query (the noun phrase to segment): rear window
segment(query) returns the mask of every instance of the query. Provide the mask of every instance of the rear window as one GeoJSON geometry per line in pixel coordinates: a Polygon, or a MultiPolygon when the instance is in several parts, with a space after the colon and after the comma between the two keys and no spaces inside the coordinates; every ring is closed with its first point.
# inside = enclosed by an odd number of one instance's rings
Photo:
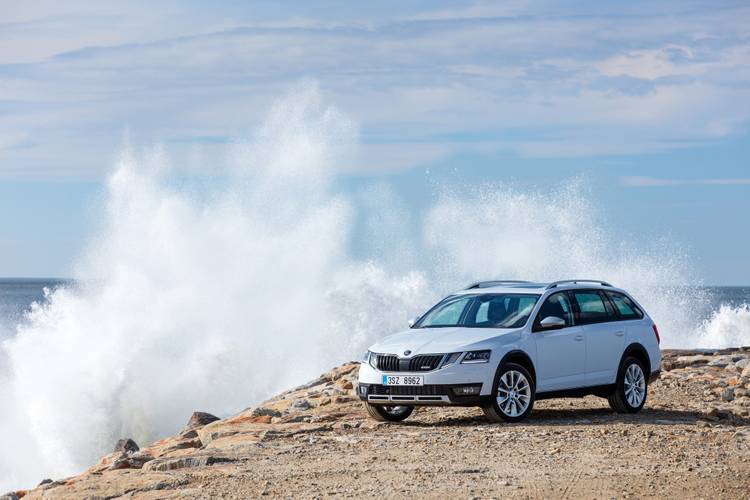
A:
{"type": "Polygon", "coordinates": [[[620,293],[607,291],[607,294],[610,299],[619,313],[621,319],[625,320],[634,319],[643,319],[643,313],[634,303],[630,298],[620,293]]]}

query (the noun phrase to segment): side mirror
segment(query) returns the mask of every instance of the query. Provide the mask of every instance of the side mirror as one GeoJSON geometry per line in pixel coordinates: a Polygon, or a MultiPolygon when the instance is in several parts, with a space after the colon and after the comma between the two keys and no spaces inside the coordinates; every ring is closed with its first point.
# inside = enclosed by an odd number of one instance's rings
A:
{"type": "Polygon", "coordinates": [[[418,315],[417,317],[414,317],[408,320],[408,324],[409,328],[411,328],[416,324],[419,319],[418,315]]]}
{"type": "Polygon", "coordinates": [[[565,327],[565,320],[561,318],[554,316],[548,316],[543,319],[540,324],[542,330],[552,330],[561,329],[565,327]]]}

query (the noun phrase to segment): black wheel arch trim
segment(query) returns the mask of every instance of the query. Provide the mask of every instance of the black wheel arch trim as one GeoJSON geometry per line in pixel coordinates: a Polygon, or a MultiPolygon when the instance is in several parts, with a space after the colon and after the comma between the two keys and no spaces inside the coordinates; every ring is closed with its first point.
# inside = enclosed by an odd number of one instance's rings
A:
{"type": "Polygon", "coordinates": [[[518,349],[514,349],[505,354],[498,364],[498,370],[506,363],[512,358],[520,357],[524,359],[528,365],[527,367],[531,375],[533,380],[534,389],[536,390],[537,382],[537,377],[535,367],[529,355],[525,351],[518,349]]]}
{"type": "Polygon", "coordinates": [[[652,368],[650,357],[647,351],[643,345],[637,342],[635,342],[628,345],[625,349],[621,357],[620,362],[618,369],[618,381],[619,379],[620,373],[623,367],[622,364],[626,357],[630,356],[634,353],[636,353],[644,358],[647,365],[645,368],[647,373],[645,374],[647,379],[650,377],[652,368]]]}

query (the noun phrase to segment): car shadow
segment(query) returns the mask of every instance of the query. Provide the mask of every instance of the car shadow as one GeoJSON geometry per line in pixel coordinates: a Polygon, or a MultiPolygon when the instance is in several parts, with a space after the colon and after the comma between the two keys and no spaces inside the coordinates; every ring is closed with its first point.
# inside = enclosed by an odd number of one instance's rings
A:
{"type": "MultiPolygon", "coordinates": [[[[644,409],[640,412],[635,414],[619,414],[607,408],[583,408],[573,409],[551,408],[535,408],[526,420],[514,425],[531,426],[569,426],[592,425],[610,425],[618,423],[623,423],[649,425],[661,425],[665,426],[683,424],[693,424],[706,418],[700,412],[687,410],[644,409]]],[[[436,419],[430,418],[430,421],[408,420],[401,424],[419,427],[449,427],[456,426],[461,427],[483,425],[499,425],[487,421],[482,414],[482,412],[470,415],[444,415],[436,419]]],[[[716,422],[738,426],[750,426],[750,419],[734,417],[730,420],[716,420],[716,422]]]]}

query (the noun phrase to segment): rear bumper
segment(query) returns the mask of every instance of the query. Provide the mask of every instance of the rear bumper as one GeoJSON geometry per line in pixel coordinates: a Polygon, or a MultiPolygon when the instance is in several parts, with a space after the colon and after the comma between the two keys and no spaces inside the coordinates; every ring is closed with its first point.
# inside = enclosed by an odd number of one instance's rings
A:
{"type": "Polygon", "coordinates": [[[491,396],[480,396],[483,383],[441,385],[409,386],[386,386],[378,384],[368,384],[360,383],[357,387],[357,393],[360,399],[371,404],[390,405],[396,404],[414,406],[420,405],[431,406],[480,406],[491,402],[491,396]],[[458,395],[459,388],[470,387],[475,388],[476,395],[458,395]]]}

